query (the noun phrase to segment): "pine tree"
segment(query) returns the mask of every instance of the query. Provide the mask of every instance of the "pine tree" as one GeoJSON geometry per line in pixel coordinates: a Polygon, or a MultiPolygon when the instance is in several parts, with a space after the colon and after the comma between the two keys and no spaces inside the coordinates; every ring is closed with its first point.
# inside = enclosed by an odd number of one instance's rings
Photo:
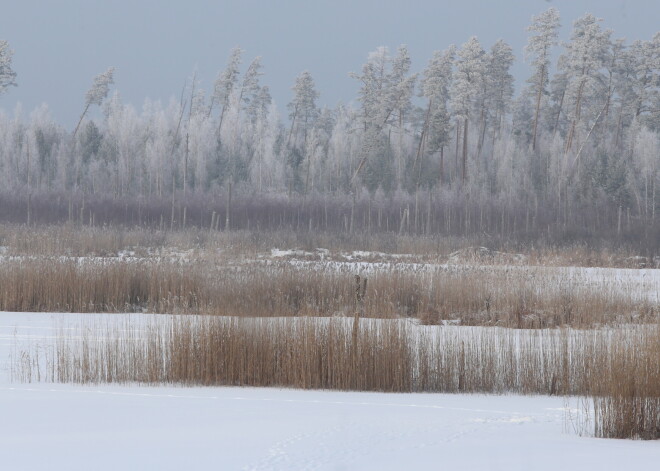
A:
{"type": "Polygon", "coordinates": [[[398,122],[403,125],[403,115],[408,108],[416,79],[416,75],[409,75],[410,61],[406,47],[402,45],[393,61],[387,48],[381,47],[369,54],[368,60],[363,66],[361,74],[349,74],[362,83],[359,93],[359,100],[362,106],[361,115],[364,130],[360,154],[361,158],[354,172],[353,181],[364,167],[379,174],[369,178],[373,183],[390,176],[390,164],[386,161],[367,165],[369,158],[372,154],[379,160],[388,159],[390,154],[389,141],[383,142],[383,130],[388,126],[396,126],[398,122]]]}
{"type": "Polygon", "coordinates": [[[313,78],[309,71],[303,71],[297,78],[292,90],[294,94],[292,101],[287,105],[291,122],[287,140],[287,147],[290,153],[289,164],[292,173],[291,182],[300,182],[300,168],[303,163],[307,162],[307,169],[304,190],[306,194],[308,188],[311,156],[308,147],[308,138],[319,115],[319,111],[316,105],[316,99],[320,96],[316,90],[313,78]]]}
{"type": "Polygon", "coordinates": [[[16,86],[16,73],[13,71],[12,66],[13,51],[9,47],[9,43],[5,40],[0,40],[0,95],[10,86],[16,86]]]}
{"type": "Polygon", "coordinates": [[[287,106],[289,110],[289,118],[291,122],[287,143],[290,147],[293,138],[294,146],[296,145],[301,134],[303,147],[307,140],[308,133],[312,128],[319,113],[316,103],[319,94],[316,89],[312,75],[307,71],[303,71],[296,79],[295,85],[292,88],[294,95],[293,99],[287,106]]]}
{"type": "Polygon", "coordinates": [[[483,106],[482,131],[478,148],[482,149],[484,137],[487,128],[491,127],[494,135],[499,133],[502,121],[510,106],[514,92],[514,79],[510,72],[514,59],[512,48],[502,40],[498,40],[492,47],[490,51],[486,56],[486,68],[485,72],[483,106]],[[490,126],[487,125],[487,120],[490,120],[490,126]]]}
{"type": "Polygon", "coordinates": [[[100,106],[107,96],[109,92],[109,86],[114,83],[113,74],[114,76],[114,67],[110,67],[104,73],[97,75],[94,79],[92,87],[87,91],[85,101],[85,108],[73,133],[73,138],[77,133],[78,129],[90,107],[93,104],[100,106]]]}
{"type": "Polygon", "coordinates": [[[565,45],[564,60],[561,65],[567,77],[566,97],[571,105],[568,110],[570,125],[565,143],[565,153],[573,147],[577,135],[584,120],[585,110],[592,109],[589,118],[594,119],[602,105],[601,99],[606,97],[606,82],[603,72],[611,45],[610,40],[611,30],[602,30],[599,24],[601,20],[590,14],[586,14],[574,22],[573,30],[570,42],[565,45]]]}
{"type": "Polygon", "coordinates": [[[485,72],[485,53],[478,40],[474,35],[467,42],[462,45],[457,54],[456,67],[452,84],[452,111],[458,121],[462,121],[463,131],[462,164],[462,182],[466,183],[467,177],[468,137],[469,130],[468,125],[472,111],[483,87],[485,72]]]}
{"type": "Polygon", "coordinates": [[[421,95],[426,98],[428,102],[416,157],[416,162],[423,157],[427,144],[430,152],[440,151],[439,176],[441,183],[444,176],[444,146],[448,143],[451,126],[448,108],[449,95],[452,78],[452,71],[455,58],[456,48],[453,44],[443,52],[435,51],[427,67],[424,71],[421,82],[421,95]]]}
{"type": "Polygon", "coordinates": [[[546,86],[548,79],[552,47],[557,44],[558,30],[560,23],[559,13],[555,8],[551,8],[541,14],[532,18],[532,23],[526,30],[536,33],[529,38],[525,51],[526,57],[530,60],[534,71],[532,76],[527,80],[535,96],[535,107],[534,118],[532,126],[532,149],[536,151],[538,127],[542,103],[542,98],[547,92],[546,86]]]}
{"type": "Polygon", "coordinates": [[[241,62],[241,58],[243,51],[240,47],[236,47],[232,51],[227,65],[224,71],[218,77],[215,82],[214,91],[211,103],[209,107],[209,115],[211,114],[214,104],[217,103],[221,108],[218,129],[218,133],[220,133],[225,115],[229,107],[232,94],[238,82],[238,78],[240,73],[239,69],[241,62]]]}

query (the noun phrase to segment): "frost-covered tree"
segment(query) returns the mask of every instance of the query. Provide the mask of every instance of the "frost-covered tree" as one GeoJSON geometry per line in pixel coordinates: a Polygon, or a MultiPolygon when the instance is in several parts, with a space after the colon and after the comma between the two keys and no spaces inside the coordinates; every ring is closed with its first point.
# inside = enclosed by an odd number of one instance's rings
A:
{"type": "Polygon", "coordinates": [[[514,60],[513,49],[500,38],[491,48],[485,59],[484,95],[482,99],[482,112],[480,118],[482,128],[479,143],[479,150],[483,147],[484,136],[487,128],[491,127],[494,135],[499,132],[503,118],[508,111],[510,107],[514,92],[514,79],[510,72],[514,60]]]}
{"type": "Polygon", "coordinates": [[[397,174],[400,185],[401,183],[405,157],[404,138],[407,133],[406,126],[408,117],[412,108],[412,104],[411,100],[413,95],[417,78],[417,74],[410,74],[411,60],[407,46],[401,45],[398,49],[396,55],[392,59],[390,78],[389,95],[388,99],[389,103],[387,107],[392,109],[392,112],[388,119],[388,123],[391,129],[395,130],[397,135],[396,158],[398,163],[397,174]]]}
{"type": "Polygon", "coordinates": [[[623,115],[628,115],[628,119],[637,118],[652,126],[653,121],[658,122],[660,113],[656,105],[660,103],[657,99],[660,95],[660,33],[657,33],[652,40],[644,41],[639,40],[635,41],[621,54],[622,58],[618,63],[618,79],[615,85],[623,90],[627,100],[621,104],[626,109],[623,115]]]}
{"type": "Polygon", "coordinates": [[[319,112],[315,102],[320,95],[316,89],[314,81],[310,72],[304,70],[296,79],[295,85],[292,88],[294,95],[293,99],[287,106],[289,110],[289,118],[291,122],[289,133],[287,141],[287,145],[291,145],[292,137],[294,144],[302,136],[303,147],[306,143],[307,137],[309,131],[314,125],[319,112]]]}
{"type": "Polygon", "coordinates": [[[389,50],[385,47],[379,47],[378,49],[370,53],[368,57],[367,62],[363,65],[361,74],[351,73],[350,76],[360,81],[361,85],[358,95],[358,100],[361,105],[361,116],[365,132],[369,127],[376,126],[382,127],[384,119],[383,101],[388,87],[387,73],[390,61],[389,50]]]}
{"type": "Polygon", "coordinates": [[[119,196],[138,193],[139,188],[137,183],[142,177],[143,165],[142,167],[144,149],[143,144],[145,127],[140,125],[141,120],[133,106],[122,103],[119,95],[116,91],[106,104],[106,124],[108,141],[111,145],[110,157],[114,168],[113,189],[115,195],[119,196]]]}
{"type": "Polygon", "coordinates": [[[532,23],[526,30],[534,33],[528,40],[525,50],[526,59],[530,61],[533,68],[533,74],[527,81],[533,94],[535,95],[535,106],[534,117],[532,125],[532,149],[535,150],[537,146],[537,139],[538,127],[543,97],[547,92],[547,86],[552,49],[557,44],[558,30],[560,23],[559,11],[554,8],[551,8],[537,16],[532,16],[532,23]]]}
{"type": "Polygon", "coordinates": [[[585,110],[590,111],[588,119],[595,120],[604,99],[606,100],[606,82],[603,72],[611,45],[610,40],[611,31],[602,29],[599,24],[602,20],[597,18],[591,14],[587,14],[574,22],[571,40],[565,44],[564,60],[560,62],[561,72],[565,74],[567,78],[566,96],[570,105],[568,109],[568,114],[570,125],[565,143],[566,153],[572,148],[581,126],[585,120],[585,110]]]}
{"type": "Polygon", "coordinates": [[[72,135],[75,136],[83,120],[91,105],[96,105],[100,106],[107,96],[109,92],[110,85],[114,83],[113,74],[114,76],[114,67],[110,67],[105,72],[98,75],[94,78],[92,86],[87,92],[85,96],[85,107],[77,125],[72,135]]]}
{"type": "Polygon", "coordinates": [[[12,66],[13,51],[9,47],[9,43],[5,40],[0,40],[0,95],[10,86],[16,86],[16,73],[13,71],[12,66]]]}
{"type": "MultiPolygon", "coordinates": [[[[294,96],[291,102],[287,105],[289,110],[289,118],[291,122],[287,140],[287,148],[290,148],[288,162],[291,173],[291,181],[296,187],[295,183],[300,181],[299,171],[302,164],[307,160],[308,176],[310,166],[308,150],[308,137],[315,124],[319,111],[316,105],[316,100],[319,95],[316,89],[313,78],[308,71],[304,71],[296,78],[296,82],[292,88],[294,96]]],[[[307,190],[307,177],[305,185],[305,193],[307,190]]]]}
{"type": "Polygon", "coordinates": [[[387,108],[391,108],[393,114],[389,118],[399,129],[403,129],[406,114],[412,109],[411,100],[414,90],[417,74],[410,74],[411,60],[408,49],[405,45],[401,45],[397,51],[397,55],[392,58],[391,71],[389,78],[389,87],[387,101],[388,101],[387,108]]]}
{"type": "Polygon", "coordinates": [[[266,85],[259,87],[258,91],[250,101],[247,107],[246,112],[250,122],[253,126],[260,120],[265,120],[269,112],[272,101],[272,97],[270,93],[270,88],[266,85]]]}
{"type": "Polygon", "coordinates": [[[259,78],[262,74],[261,69],[262,68],[261,61],[261,57],[257,56],[250,64],[244,75],[240,90],[238,95],[239,117],[240,115],[240,108],[244,103],[247,107],[253,100],[258,99],[261,89],[259,82],[259,78]]]}
{"type": "Polygon", "coordinates": [[[452,85],[452,110],[458,121],[462,121],[463,133],[462,162],[462,181],[466,182],[467,176],[468,134],[469,129],[468,125],[472,111],[483,87],[486,66],[485,57],[485,52],[477,38],[473,36],[458,49],[456,64],[452,85]]]}
{"type": "MultiPolygon", "coordinates": [[[[324,211],[331,230],[333,221],[349,232],[371,220],[371,208],[378,210],[378,225],[390,230],[435,231],[499,234],[548,232],[549,239],[578,226],[585,230],[634,231],[644,225],[650,241],[660,226],[655,213],[660,200],[660,112],[660,35],[632,42],[608,40],[610,35],[591,14],[579,19],[557,62],[553,62],[559,19],[554,8],[532,18],[526,55],[531,68],[530,78],[514,99],[511,72],[513,53],[502,40],[485,49],[473,37],[458,50],[454,47],[433,54],[421,75],[417,109],[411,100],[416,78],[406,46],[390,53],[383,47],[371,53],[357,75],[359,89],[356,104],[318,110],[318,91],[309,72],[297,77],[288,109],[278,110],[261,78],[260,60],[253,61],[242,75],[241,50],[235,48],[211,89],[205,91],[201,79],[188,80],[180,99],[173,99],[165,105],[147,100],[139,112],[120,101],[118,93],[106,100],[108,80],[96,83],[85,98],[85,110],[76,137],[50,119],[45,106],[25,118],[20,105],[11,117],[0,109],[0,185],[20,194],[75,192],[73,200],[86,193],[125,198],[127,218],[133,201],[160,200],[135,220],[164,219],[155,212],[167,201],[164,217],[171,227],[181,226],[188,210],[189,223],[210,219],[217,228],[218,205],[224,200],[229,215],[232,194],[240,199],[259,193],[262,198],[284,194],[287,190],[315,196],[299,207],[305,220],[319,200],[325,205],[350,195],[354,202],[348,211],[324,211]],[[105,121],[86,119],[88,108],[102,102],[105,121]],[[450,191],[453,186],[463,178],[465,191],[450,191]],[[451,145],[452,159],[445,158],[451,145]],[[281,112],[290,119],[282,123],[281,112]],[[368,195],[368,206],[360,201],[368,195]]],[[[289,216],[272,216],[287,225],[289,216]]],[[[3,55],[7,64],[7,44],[3,42],[3,55]]],[[[308,219],[318,223],[317,213],[308,219]]]]}
{"type": "Polygon", "coordinates": [[[409,75],[410,60],[406,46],[401,46],[393,60],[386,47],[381,47],[369,54],[367,62],[363,65],[361,74],[352,73],[351,76],[362,83],[359,93],[359,100],[361,104],[361,117],[363,126],[362,147],[360,154],[361,158],[354,172],[354,179],[365,167],[370,174],[371,188],[375,189],[379,183],[391,177],[391,164],[387,160],[391,151],[389,147],[389,139],[383,142],[383,131],[386,127],[402,126],[404,114],[409,107],[410,100],[414,89],[416,75],[409,75]],[[380,162],[368,162],[369,158],[373,154],[380,162]]]}
{"type": "Polygon", "coordinates": [[[421,95],[428,100],[416,157],[416,161],[423,157],[424,153],[427,149],[431,152],[440,152],[439,173],[440,180],[443,180],[444,166],[444,147],[448,143],[451,126],[448,105],[452,76],[452,72],[456,49],[452,44],[447,50],[434,52],[432,57],[423,73],[421,81],[421,95]]]}
{"type": "Polygon", "coordinates": [[[229,107],[231,98],[238,81],[240,73],[239,67],[241,63],[243,51],[240,47],[236,47],[232,51],[227,65],[223,72],[219,74],[214,86],[214,91],[209,109],[209,116],[212,112],[213,108],[216,103],[220,108],[220,114],[218,128],[220,130],[226,113],[229,107]]]}

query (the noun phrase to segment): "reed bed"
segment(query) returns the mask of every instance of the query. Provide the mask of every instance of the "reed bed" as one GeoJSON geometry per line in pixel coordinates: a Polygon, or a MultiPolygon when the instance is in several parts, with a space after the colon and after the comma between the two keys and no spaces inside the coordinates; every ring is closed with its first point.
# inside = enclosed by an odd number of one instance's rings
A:
{"type": "Polygon", "coordinates": [[[350,317],[356,310],[353,276],[356,270],[364,269],[370,283],[363,302],[363,316],[378,318],[415,318],[426,324],[454,324],[538,329],[561,326],[584,328],[607,325],[656,323],[660,321],[658,301],[649,297],[633,282],[579,280],[576,276],[530,268],[475,267],[471,268],[411,264],[367,265],[319,263],[301,264],[268,260],[249,263],[230,263],[201,259],[190,262],[173,261],[166,258],[133,259],[82,259],[57,257],[5,259],[0,265],[0,310],[34,312],[135,312],[203,314],[250,317],[308,316],[319,317],[350,317]]]}
{"type": "Polygon", "coordinates": [[[77,261],[58,258],[8,260],[0,265],[0,310],[22,312],[132,312],[145,310],[151,312],[199,312],[202,308],[200,303],[209,297],[202,291],[206,285],[199,272],[191,266],[174,263],[162,263],[156,264],[145,262],[125,263],[81,263],[77,261]]]}
{"type": "Polygon", "coordinates": [[[318,319],[304,318],[252,319],[205,316],[172,316],[137,324],[107,324],[60,335],[54,348],[23,352],[14,362],[15,376],[25,382],[44,377],[47,381],[81,383],[130,383],[203,385],[263,386],[393,392],[502,393],[590,396],[593,404],[595,433],[599,437],[660,439],[660,326],[643,326],[596,330],[559,329],[526,331],[497,328],[425,327],[407,321],[362,319],[355,329],[350,319],[318,319]]]}

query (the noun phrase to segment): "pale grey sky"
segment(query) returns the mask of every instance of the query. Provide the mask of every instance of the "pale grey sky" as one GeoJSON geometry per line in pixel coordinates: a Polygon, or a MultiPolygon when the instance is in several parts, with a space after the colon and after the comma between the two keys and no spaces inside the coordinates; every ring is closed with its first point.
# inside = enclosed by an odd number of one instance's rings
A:
{"type": "Polygon", "coordinates": [[[312,73],[321,94],[320,103],[333,106],[340,101],[349,102],[355,98],[358,84],[347,76],[350,71],[358,71],[370,51],[383,44],[394,51],[399,44],[408,44],[416,72],[423,68],[434,50],[446,48],[451,43],[461,44],[475,34],[486,48],[501,37],[513,47],[517,57],[514,73],[520,83],[529,72],[521,57],[527,35],[525,29],[533,15],[553,6],[559,9],[562,19],[562,39],[568,39],[572,21],[588,11],[604,19],[604,26],[615,30],[614,36],[648,40],[659,29],[660,7],[659,0],[360,0],[177,0],[0,0],[0,39],[7,39],[14,50],[14,68],[19,86],[0,96],[0,108],[9,114],[20,101],[26,113],[46,101],[56,120],[69,127],[73,126],[83,107],[84,95],[94,76],[110,66],[116,66],[115,85],[125,100],[140,108],[147,97],[168,102],[170,97],[179,95],[185,79],[196,69],[207,91],[224,65],[232,47],[239,45],[245,50],[244,67],[255,55],[263,56],[264,74],[262,83],[269,85],[280,111],[291,98],[290,88],[296,76],[306,68],[312,73]]]}

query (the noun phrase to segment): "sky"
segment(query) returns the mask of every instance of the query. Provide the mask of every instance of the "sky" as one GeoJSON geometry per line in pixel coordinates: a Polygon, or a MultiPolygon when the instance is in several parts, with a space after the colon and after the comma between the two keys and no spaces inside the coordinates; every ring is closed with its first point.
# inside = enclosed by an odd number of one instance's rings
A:
{"type": "Polygon", "coordinates": [[[422,71],[434,50],[442,50],[452,43],[460,45],[475,34],[487,50],[500,37],[512,46],[517,59],[513,72],[519,84],[525,80],[530,68],[523,62],[523,50],[531,17],[554,5],[562,16],[561,39],[568,39],[572,22],[587,11],[604,19],[603,26],[614,30],[614,37],[649,40],[659,28],[660,0],[278,0],[0,0],[0,39],[8,40],[15,53],[13,64],[19,84],[0,96],[0,109],[11,114],[20,102],[25,114],[46,102],[54,119],[69,129],[74,126],[84,106],[84,96],[94,77],[111,66],[116,67],[114,89],[120,91],[123,101],[140,109],[147,98],[164,102],[179,96],[187,78],[196,72],[203,88],[210,90],[219,71],[223,70],[232,47],[239,46],[245,50],[243,70],[255,56],[262,56],[263,72],[262,83],[269,86],[275,102],[282,113],[292,96],[291,87],[297,75],[304,70],[310,70],[320,94],[319,104],[333,107],[340,102],[349,103],[355,99],[359,83],[349,77],[349,72],[359,72],[369,52],[380,46],[388,46],[393,53],[400,44],[407,44],[413,61],[413,71],[422,71]]]}

